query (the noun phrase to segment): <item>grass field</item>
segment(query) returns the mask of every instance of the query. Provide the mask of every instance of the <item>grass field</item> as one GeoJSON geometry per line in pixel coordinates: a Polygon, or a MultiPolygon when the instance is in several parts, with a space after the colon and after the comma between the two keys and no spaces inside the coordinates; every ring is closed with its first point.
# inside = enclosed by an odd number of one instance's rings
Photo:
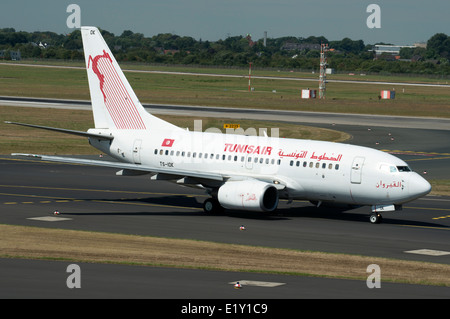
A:
{"type": "MultiPolygon", "coordinates": [[[[0,106],[1,121],[0,125],[0,154],[7,155],[20,152],[59,155],[97,155],[99,151],[90,146],[86,138],[65,134],[13,125],[5,124],[4,120],[15,122],[31,123],[39,125],[64,128],[74,130],[85,131],[94,126],[91,111],[55,109],[48,109],[4,106],[0,106]]],[[[279,137],[288,138],[297,138],[322,140],[338,142],[342,142],[350,138],[349,134],[333,130],[292,124],[246,120],[237,120],[243,129],[255,128],[258,133],[259,128],[266,128],[269,136],[272,128],[279,128],[279,137]]],[[[235,123],[236,119],[230,120],[225,119],[184,117],[161,115],[159,117],[176,125],[194,131],[194,120],[202,120],[202,127],[203,131],[209,128],[218,128],[224,133],[223,124],[228,123],[235,123]]]]}
{"type": "MultiPolygon", "coordinates": [[[[295,81],[275,79],[253,79],[252,84],[254,91],[248,93],[248,76],[241,70],[224,70],[242,75],[237,78],[196,75],[159,74],[128,71],[124,72],[142,103],[154,103],[263,108],[293,110],[372,114],[450,117],[450,89],[439,87],[414,87],[397,85],[395,100],[378,100],[381,89],[393,90],[393,88],[377,84],[328,83],[327,88],[327,99],[323,100],[317,99],[307,100],[299,98],[301,89],[318,87],[317,77],[308,81],[295,81]]],[[[42,97],[89,100],[86,70],[82,69],[48,68],[0,64],[0,95],[42,97]]],[[[221,70],[195,69],[190,72],[217,73],[226,73],[221,70]]],[[[294,75],[288,72],[276,74],[283,77],[294,75]]],[[[272,72],[259,71],[261,76],[271,75],[272,72]]],[[[378,80],[395,81],[398,79],[386,77],[378,80]]],[[[138,65],[126,66],[140,69],[138,65]]],[[[146,70],[161,69],[145,67],[146,70]]],[[[306,74],[295,74],[302,77],[306,74]]]]}
{"type": "Polygon", "coordinates": [[[399,260],[343,254],[336,254],[231,244],[226,244],[192,240],[81,231],[19,226],[0,225],[0,231],[6,240],[0,241],[0,257],[21,258],[32,258],[81,262],[112,263],[165,267],[191,268],[227,271],[256,272],[308,276],[315,276],[363,280],[367,278],[367,266],[374,263],[381,267],[383,282],[394,282],[446,286],[450,286],[450,265],[399,260]]]}

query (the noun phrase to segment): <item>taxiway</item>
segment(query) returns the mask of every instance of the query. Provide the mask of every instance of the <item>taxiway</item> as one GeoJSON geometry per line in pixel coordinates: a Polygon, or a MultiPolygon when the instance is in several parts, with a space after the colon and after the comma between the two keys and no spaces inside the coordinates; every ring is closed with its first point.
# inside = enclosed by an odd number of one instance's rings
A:
{"type": "MultiPolygon", "coordinates": [[[[428,196],[405,205],[402,211],[384,214],[383,224],[373,225],[368,222],[369,209],[365,207],[343,212],[332,210],[318,210],[307,202],[298,201],[291,204],[282,201],[278,212],[268,215],[231,211],[215,216],[204,216],[201,205],[206,196],[203,192],[163,182],[151,182],[148,176],[134,177],[116,176],[114,170],[106,168],[49,163],[9,156],[0,156],[0,223],[9,224],[190,239],[259,246],[351,254],[450,264],[450,198],[443,196],[428,196]],[[39,218],[52,216],[56,208],[64,219],[54,222],[39,218]],[[246,226],[246,232],[238,231],[241,224],[246,226]]],[[[0,296],[4,298],[50,298],[55,296],[74,298],[332,298],[450,298],[449,287],[394,284],[385,283],[380,290],[368,289],[364,281],[194,270],[95,264],[83,264],[83,288],[76,292],[68,289],[65,284],[67,262],[1,259],[3,274],[0,284],[0,296]],[[285,283],[275,288],[249,287],[234,291],[230,281],[249,280],[285,283]],[[55,274],[63,279],[55,289],[55,274]],[[111,277],[115,278],[117,290],[112,288],[111,277]]],[[[426,128],[416,120],[401,119],[393,122],[376,117],[367,117],[367,123],[363,121],[349,125],[344,118],[320,114],[315,125],[344,131],[352,135],[351,143],[373,147],[394,153],[410,164],[413,169],[431,179],[450,179],[449,127],[440,121],[426,128]]],[[[307,124],[309,119],[278,118],[281,124],[286,121],[307,124]]],[[[224,112],[214,111],[215,116],[224,116],[224,112]]],[[[238,111],[242,119],[244,113],[238,111]]]]}

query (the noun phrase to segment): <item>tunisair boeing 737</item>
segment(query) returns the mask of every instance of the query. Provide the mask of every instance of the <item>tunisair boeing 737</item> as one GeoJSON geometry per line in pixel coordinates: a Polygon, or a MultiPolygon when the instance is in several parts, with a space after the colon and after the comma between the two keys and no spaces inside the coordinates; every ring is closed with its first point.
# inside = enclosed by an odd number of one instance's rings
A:
{"type": "Polygon", "coordinates": [[[97,28],[83,26],[81,30],[95,126],[85,132],[20,123],[6,122],[87,137],[92,146],[118,161],[104,161],[29,154],[12,154],[31,156],[49,161],[105,166],[119,169],[116,175],[130,175],[153,174],[151,180],[168,180],[182,185],[203,188],[211,197],[204,202],[204,212],[211,213],[224,209],[271,212],[277,209],[279,199],[308,200],[318,206],[322,204],[332,205],[371,206],[370,223],[378,223],[381,219],[381,212],[401,209],[402,204],[430,193],[431,186],[424,178],[412,171],[404,161],[392,155],[370,148],[338,143],[308,140],[286,139],[264,136],[251,136],[191,131],[186,130],[153,116],[144,109],[97,28]]]}

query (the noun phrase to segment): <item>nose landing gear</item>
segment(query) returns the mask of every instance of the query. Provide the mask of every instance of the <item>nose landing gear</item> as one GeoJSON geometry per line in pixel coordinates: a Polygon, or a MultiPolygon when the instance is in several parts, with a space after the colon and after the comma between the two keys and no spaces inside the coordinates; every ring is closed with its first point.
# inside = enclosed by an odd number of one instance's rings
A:
{"type": "Polygon", "coordinates": [[[378,224],[381,223],[382,219],[382,217],[380,213],[375,212],[371,214],[369,219],[370,223],[374,224],[378,224]]]}

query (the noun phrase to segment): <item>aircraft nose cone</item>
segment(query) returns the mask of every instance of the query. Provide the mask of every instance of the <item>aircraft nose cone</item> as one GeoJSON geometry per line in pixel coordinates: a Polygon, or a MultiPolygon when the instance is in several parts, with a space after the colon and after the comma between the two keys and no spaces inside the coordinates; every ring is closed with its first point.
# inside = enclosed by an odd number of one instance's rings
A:
{"type": "Polygon", "coordinates": [[[414,173],[409,181],[409,193],[411,197],[418,198],[423,196],[427,194],[431,191],[431,186],[429,182],[422,177],[416,173],[414,173]]]}

